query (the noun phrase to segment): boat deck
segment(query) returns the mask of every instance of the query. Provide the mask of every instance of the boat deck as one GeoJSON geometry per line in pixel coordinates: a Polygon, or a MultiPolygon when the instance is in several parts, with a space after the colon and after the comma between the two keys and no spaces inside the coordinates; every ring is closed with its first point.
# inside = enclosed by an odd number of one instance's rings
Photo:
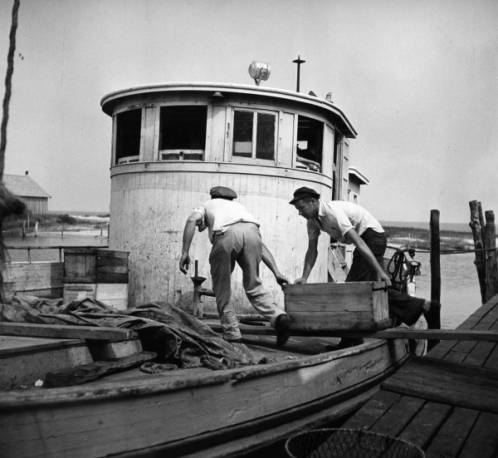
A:
{"type": "MultiPolygon", "coordinates": [[[[377,433],[389,435],[415,443],[425,451],[427,457],[489,458],[498,456],[498,346],[497,342],[471,341],[442,341],[426,357],[411,359],[396,373],[384,382],[380,391],[373,397],[353,416],[343,424],[343,428],[362,428],[377,433]]],[[[498,330],[498,295],[481,307],[459,326],[460,329],[487,330],[498,330]]]]}

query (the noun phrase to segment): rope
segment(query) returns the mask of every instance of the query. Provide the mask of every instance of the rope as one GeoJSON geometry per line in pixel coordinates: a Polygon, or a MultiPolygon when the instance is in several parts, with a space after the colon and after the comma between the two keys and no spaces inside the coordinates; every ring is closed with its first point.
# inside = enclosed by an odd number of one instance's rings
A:
{"type": "Polygon", "coordinates": [[[3,109],[2,122],[0,128],[0,181],[3,177],[4,168],[5,162],[5,153],[7,141],[7,126],[9,115],[9,108],[12,89],[12,77],[14,69],[14,55],[16,44],[16,33],[18,22],[18,12],[20,4],[20,0],[14,0],[12,11],[12,18],[9,39],[9,47],[7,59],[7,67],[5,81],[5,91],[3,103],[3,109]]]}

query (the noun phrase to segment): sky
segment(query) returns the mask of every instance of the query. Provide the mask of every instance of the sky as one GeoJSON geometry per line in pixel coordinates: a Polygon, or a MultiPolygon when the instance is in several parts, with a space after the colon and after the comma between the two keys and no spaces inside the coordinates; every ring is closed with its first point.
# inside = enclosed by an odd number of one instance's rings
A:
{"type": "MultiPolygon", "coordinates": [[[[271,64],[272,73],[265,86],[295,91],[296,67],[291,61],[299,55],[307,61],[301,68],[301,92],[312,91],[320,97],[332,91],[334,103],[345,113],[359,134],[351,143],[352,164],[370,179],[370,185],[361,188],[360,203],[382,221],[429,221],[430,209],[439,209],[441,222],[468,222],[470,200],[480,200],[484,210],[498,210],[498,1],[494,0],[64,0],[21,0],[8,130],[5,173],[23,174],[25,170],[51,195],[50,210],[108,211],[110,196],[111,119],[100,110],[100,99],[107,93],[132,86],[168,82],[224,82],[253,85],[246,69],[254,59],[271,64]]],[[[6,66],[12,0],[0,0],[0,74],[3,82],[6,66]]]]}

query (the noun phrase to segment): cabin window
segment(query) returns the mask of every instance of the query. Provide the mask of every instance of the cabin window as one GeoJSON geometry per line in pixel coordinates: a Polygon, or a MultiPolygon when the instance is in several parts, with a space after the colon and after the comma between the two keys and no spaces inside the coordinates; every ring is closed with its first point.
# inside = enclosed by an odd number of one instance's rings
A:
{"type": "Polygon", "coordinates": [[[139,161],[140,149],[141,123],[141,108],[120,113],[117,116],[116,149],[116,164],[121,164],[139,161]]]}
{"type": "Polygon", "coordinates": [[[160,142],[159,147],[161,160],[204,160],[204,155],[206,139],[207,106],[189,105],[183,105],[181,106],[170,106],[162,107],[160,113],[160,142]]]}
{"type": "Polygon", "coordinates": [[[275,161],[276,114],[272,113],[253,111],[235,110],[233,124],[233,144],[232,155],[235,159],[236,157],[275,161]]]}
{"type": "Polygon", "coordinates": [[[317,172],[321,172],[322,168],[322,153],[323,139],[324,123],[311,118],[299,115],[298,119],[297,148],[296,167],[317,172]]]}

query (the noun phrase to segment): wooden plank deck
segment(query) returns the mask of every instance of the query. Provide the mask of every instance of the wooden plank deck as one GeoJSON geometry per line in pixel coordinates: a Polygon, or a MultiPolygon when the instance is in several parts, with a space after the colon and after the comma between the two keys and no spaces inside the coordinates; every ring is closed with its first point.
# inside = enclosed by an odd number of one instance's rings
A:
{"type": "MultiPolygon", "coordinates": [[[[498,342],[446,340],[440,343],[425,358],[413,358],[383,384],[381,390],[343,424],[343,428],[360,428],[397,437],[415,443],[425,451],[427,458],[443,457],[448,458],[490,458],[498,456],[498,342]]],[[[482,331],[498,331],[498,296],[494,296],[460,325],[459,329],[482,331]]]]}

